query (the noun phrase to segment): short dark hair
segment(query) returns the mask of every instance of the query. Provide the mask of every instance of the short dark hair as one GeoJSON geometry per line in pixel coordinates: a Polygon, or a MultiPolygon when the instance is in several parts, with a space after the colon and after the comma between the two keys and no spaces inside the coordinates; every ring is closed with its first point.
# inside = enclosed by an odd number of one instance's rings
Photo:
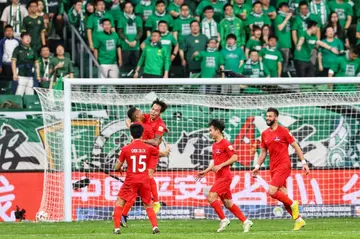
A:
{"type": "Polygon", "coordinates": [[[111,20],[107,18],[103,18],[101,21],[101,24],[104,24],[104,22],[110,22],[111,24],[111,20]]]}
{"type": "Polygon", "coordinates": [[[181,8],[186,6],[186,7],[190,8],[188,4],[186,3],[185,3],[181,5],[180,8],[181,10],[181,8]]]}
{"type": "Polygon", "coordinates": [[[211,6],[206,6],[207,7],[204,7],[203,12],[204,14],[207,10],[211,10],[214,11],[214,8],[211,6]]]}
{"type": "Polygon", "coordinates": [[[9,29],[13,29],[13,26],[9,24],[4,27],[4,32],[5,30],[11,28],[9,29]]]}
{"type": "MultiPolygon", "coordinates": [[[[74,1],[74,4],[72,5],[76,5],[78,3],[82,3],[82,0],[78,0],[74,1]]],[[[41,1],[43,2],[43,0],[38,0],[38,2],[41,1]]]]}
{"type": "Polygon", "coordinates": [[[236,42],[237,38],[236,35],[231,33],[232,34],[229,34],[227,35],[226,40],[230,39],[234,39],[236,42]]]}
{"type": "Polygon", "coordinates": [[[299,9],[300,7],[305,5],[308,6],[308,3],[305,1],[301,1],[299,4],[299,9]]]}
{"type": "Polygon", "coordinates": [[[133,122],[135,121],[135,113],[137,109],[136,107],[132,107],[127,111],[127,115],[129,119],[133,122]]]}
{"type": "Polygon", "coordinates": [[[95,0],[96,4],[100,2],[104,2],[105,4],[105,0],[96,0],[96,2],[95,0]]]}
{"type": "Polygon", "coordinates": [[[267,109],[267,112],[273,112],[277,118],[279,116],[279,112],[276,108],[270,107],[267,109]]]}
{"type": "Polygon", "coordinates": [[[360,53],[360,44],[355,45],[357,46],[352,45],[350,48],[350,51],[354,54],[358,55],[359,57],[360,53]]]}
{"type": "Polygon", "coordinates": [[[161,20],[158,22],[158,26],[163,23],[165,23],[168,27],[168,23],[164,20],[161,20]]]}
{"type": "Polygon", "coordinates": [[[222,133],[225,128],[225,125],[223,121],[221,120],[216,119],[212,119],[209,123],[208,125],[209,127],[213,126],[214,128],[218,130],[222,133]]]}
{"type": "Polygon", "coordinates": [[[259,27],[261,26],[255,25],[252,26],[252,31],[254,32],[258,30],[261,31],[263,30],[259,27]]]}
{"type": "Polygon", "coordinates": [[[162,4],[166,5],[164,1],[162,0],[157,0],[155,6],[157,6],[157,5],[162,3],[162,4]]]}
{"type": "Polygon", "coordinates": [[[270,35],[268,38],[268,40],[273,39],[279,40],[278,39],[278,37],[274,35],[270,35]]]}
{"type": "Polygon", "coordinates": [[[312,27],[317,27],[318,23],[316,21],[312,20],[306,20],[307,27],[308,29],[312,27]]]}
{"type": "Polygon", "coordinates": [[[289,6],[288,2],[283,2],[279,4],[278,8],[280,9],[285,6],[288,7],[289,7],[289,6]]]}
{"type": "Polygon", "coordinates": [[[195,23],[196,23],[200,25],[200,23],[196,20],[192,20],[190,23],[190,28],[194,22],[195,23]]]}
{"type": "Polygon", "coordinates": [[[161,113],[165,112],[168,106],[167,105],[164,101],[162,101],[158,98],[157,98],[152,102],[151,107],[155,104],[160,105],[161,107],[160,113],[161,113]]]}
{"type": "Polygon", "coordinates": [[[137,139],[141,138],[142,134],[143,134],[144,130],[143,126],[140,124],[132,124],[130,127],[130,132],[131,136],[135,139],[137,139]]]}
{"type": "Polygon", "coordinates": [[[123,11],[127,4],[131,4],[134,9],[134,4],[130,1],[126,1],[124,2],[120,5],[121,10],[123,11]]]}
{"type": "Polygon", "coordinates": [[[20,38],[22,38],[26,36],[31,36],[29,32],[22,32],[20,36],[20,38]]]}
{"type": "Polygon", "coordinates": [[[262,7],[262,3],[259,1],[257,1],[253,3],[252,6],[253,7],[258,4],[260,4],[262,7]]]}
{"type": "Polygon", "coordinates": [[[154,30],[154,32],[153,30],[151,34],[156,33],[160,35],[161,37],[161,32],[158,30],[154,30]]]}
{"type": "Polygon", "coordinates": [[[223,8],[224,12],[228,6],[229,8],[229,6],[233,8],[233,7],[230,3],[226,3],[223,8]]]}
{"type": "Polygon", "coordinates": [[[38,5],[38,0],[32,0],[29,2],[28,3],[26,7],[28,9],[32,3],[36,3],[34,4],[38,5]]]}
{"type": "Polygon", "coordinates": [[[47,45],[43,45],[40,49],[40,53],[43,48],[48,48],[49,49],[51,48],[47,45]]]}

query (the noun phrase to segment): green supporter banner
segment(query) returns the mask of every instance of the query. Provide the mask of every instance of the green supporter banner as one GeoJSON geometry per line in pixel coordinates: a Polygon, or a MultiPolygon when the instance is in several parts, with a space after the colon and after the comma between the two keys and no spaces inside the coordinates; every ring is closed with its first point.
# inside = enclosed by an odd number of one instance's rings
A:
{"type": "MultiPolygon", "coordinates": [[[[158,170],[193,169],[202,169],[207,167],[211,158],[211,149],[212,141],[209,136],[207,123],[213,118],[223,119],[226,123],[225,136],[233,145],[239,156],[238,162],[232,168],[244,169],[254,165],[254,161],[260,153],[261,137],[261,132],[267,128],[265,120],[265,111],[261,109],[216,109],[198,106],[171,106],[162,116],[169,131],[161,145],[161,149],[165,149],[165,144],[171,144],[171,153],[169,157],[160,158],[158,170]]],[[[288,107],[279,109],[281,113],[279,120],[282,125],[288,127],[304,152],[306,158],[313,167],[324,168],[359,168],[360,142],[359,125],[356,111],[350,111],[343,106],[325,108],[315,107],[288,107]]],[[[63,130],[61,122],[47,127],[47,133],[45,137],[42,119],[0,119],[1,131],[0,145],[1,149],[0,170],[40,170],[46,167],[56,171],[61,171],[63,156],[63,130]],[[49,146],[49,151],[45,152],[44,146],[49,146]]],[[[124,120],[126,109],[121,107],[116,110],[117,119],[113,118],[111,112],[98,110],[100,115],[108,114],[108,118],[99,118],[96,111],[91,114],[79,114],[78,119],[72,121],[72,152],[73,170],[80,170],[84,167],[83,160],[91,161],[104,168],[111,169],[118,156],[120,149],[130,141],[130,136],[124,120]]],[[[290,146],[289,153],[293,167],[301,167],[295,152],[290,146]]],[[[265,166],[269,165],[268,157],[265,162],[265,166]]],[[[148,105],[143,111],[149,112],[148,105]]]]}

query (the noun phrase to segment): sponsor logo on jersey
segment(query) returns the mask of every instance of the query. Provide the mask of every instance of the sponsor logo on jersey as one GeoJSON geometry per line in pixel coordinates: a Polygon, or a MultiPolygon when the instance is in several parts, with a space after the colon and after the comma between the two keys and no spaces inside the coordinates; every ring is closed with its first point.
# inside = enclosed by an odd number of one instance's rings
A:
{"type": "Polygon", "coordinates": [[[216,149],[216,154],[220,154],[221,153],[220,149],[216,149]]]}
{"type": "Polygon", "coordinates": [[[275,137],[274,141],[276,142],[280,142],[280,137],[275,137]]]}
{"type": "Polygon", "coordinates": [[[158,131],[163,132],[164,130],[165,129],[161,126],[159,126],[158,131]]]}
{"type": "Polygon", "coordinates": [[[228,146],[228,147],[230,150],[234,150],[233,146],[231,145],[228,146]]]}

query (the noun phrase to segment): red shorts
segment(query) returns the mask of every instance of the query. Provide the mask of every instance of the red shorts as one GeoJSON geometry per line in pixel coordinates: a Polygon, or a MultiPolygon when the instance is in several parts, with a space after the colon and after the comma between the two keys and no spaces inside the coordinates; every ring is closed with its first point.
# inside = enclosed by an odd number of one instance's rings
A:
{"type": "Polygon", "coordinates": [[[269,172],[271,173],[271,180],[269,184],[273,186],[281,188],[282,187],[286,187],[286,181],[289,176],[290,176],[291,172],[291,168],[286,168],[282,169],[277,169],[273,171],[269,172]]]}
{"type": "Polygon", "coordinates": [[[220,178],[215,181],[215,183],[210,190],[210,192],[214,192],[217,193],[221,200],[227,199],[230,200],[232,199],[232,195],[230,189],[230,187],[232,180],[231,178],[220,178]]]}
{"type": "Polygon", "coordinates": [[[150,180],[135,181],[129,180],[126,179],[119,192],[118,195],[120,198],[126,201],[130,201],[134,199],[138,195],[140,196],[144,204],[150,204],[151,202],[151,193],[150,180]]]}

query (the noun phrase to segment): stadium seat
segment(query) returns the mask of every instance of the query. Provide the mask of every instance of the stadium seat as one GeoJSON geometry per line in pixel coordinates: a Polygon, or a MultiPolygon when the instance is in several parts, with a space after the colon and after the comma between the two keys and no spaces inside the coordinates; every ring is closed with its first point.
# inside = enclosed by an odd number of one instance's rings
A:
{"type": "Polygon", "coordinates": [[[15,109],[13,110],[23,109],[23,100],[22,96],[18,95],[0,95],[0,109],[3,110],[10,110],[15,109]]]}
{"type": "Polygon", "coordinates": [[[12,81],[0,81],[0,94],[11,94],[12,88],[12,81]]]}
{"type": "Polygon", "coordinates": [[[38,96],[39,95],[24,95],[23,97],[24,107],[28,110],[32,110],[41,111],[41,105],[40,100],[38,96]]]}

